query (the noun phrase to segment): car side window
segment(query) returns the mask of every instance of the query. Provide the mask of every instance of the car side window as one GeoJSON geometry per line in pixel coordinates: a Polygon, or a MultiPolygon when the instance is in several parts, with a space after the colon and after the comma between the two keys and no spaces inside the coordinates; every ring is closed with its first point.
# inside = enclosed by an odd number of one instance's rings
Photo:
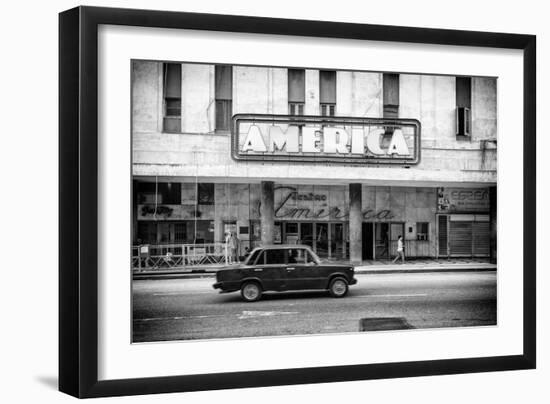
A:
{"type": "Polygon", "coordinates": [[[277,249],[274,249],[270,250],[266,250],[265,253],[266,263],[267,265],[272,264],[279,264],[277,265],[285,264],[285,261],[284,250],[277,249]]]}
{"type": "Polygon", "coordinates": [[[304,249],[288,249],[288,263],[291,264],[303,264],[307,263],[307,259],[308,255],[306,250],[304,249]]]}
{"type": "Polygon", "coordinates": [[[316,264],[316,262],[312,256],[308,251],[304,251],[305,257],[306,255],[305,262],[305,263],[310,265],[315,264],[316,264]]]}

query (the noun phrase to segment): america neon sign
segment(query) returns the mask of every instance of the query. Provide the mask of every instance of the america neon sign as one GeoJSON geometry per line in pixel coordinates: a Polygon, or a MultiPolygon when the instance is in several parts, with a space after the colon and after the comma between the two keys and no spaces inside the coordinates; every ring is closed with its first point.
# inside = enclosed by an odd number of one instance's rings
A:
{"type": "Polygon", "coordinates": [[[420,121],[413,119],[364,118],[246,114],[233,115],[232,136],[232,156],[235,160],[297,162],[361,164],[395,164],[408,165],[417,164],[420,160],[420,121]]]}

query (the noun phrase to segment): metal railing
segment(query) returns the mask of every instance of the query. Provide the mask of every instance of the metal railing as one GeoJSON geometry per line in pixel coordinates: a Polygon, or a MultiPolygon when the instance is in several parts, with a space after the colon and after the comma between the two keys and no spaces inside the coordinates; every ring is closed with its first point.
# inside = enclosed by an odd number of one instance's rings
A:
{"type": "Polygon", "coordinates": [[[182,267],[219,264],[223,264],[227,263],[227,249],[225,243],[208,243],[206,244],[176,244],[154,245],[140,245],[132,247],[132,269],[140,270],[163,269],[178,268],[182,267]]]}

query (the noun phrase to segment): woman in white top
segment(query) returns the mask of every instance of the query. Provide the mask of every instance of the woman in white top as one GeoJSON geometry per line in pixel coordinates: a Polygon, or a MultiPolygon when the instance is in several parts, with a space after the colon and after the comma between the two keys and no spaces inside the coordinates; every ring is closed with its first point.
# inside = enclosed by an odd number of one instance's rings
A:
{"type": "Polygon", "coordinates": [[[397,246],[397,255],[392,262],[393,263],[395,263],[401,256],[402,263],[406,262],[405,261],[404,252],[403,240],[401,234],[399,237],[398,235],[397,246]]]}

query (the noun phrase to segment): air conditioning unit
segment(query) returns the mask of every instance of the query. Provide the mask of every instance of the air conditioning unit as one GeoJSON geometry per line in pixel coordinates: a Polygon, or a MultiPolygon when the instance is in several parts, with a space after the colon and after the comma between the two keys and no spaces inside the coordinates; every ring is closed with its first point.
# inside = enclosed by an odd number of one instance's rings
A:
{"type": "Polygon", "coordinates": [[[179,116],[165,116],[163,119],[163,131],[167,133],[180,133],[181,131],[181,117],[179,116]]]}
{"type": "Polygon", "coordinates": [[[457,136],[467,137],[471,137],[471,112],[469,108],[465,107],[456,107],[456,132],[457,136]]]}

